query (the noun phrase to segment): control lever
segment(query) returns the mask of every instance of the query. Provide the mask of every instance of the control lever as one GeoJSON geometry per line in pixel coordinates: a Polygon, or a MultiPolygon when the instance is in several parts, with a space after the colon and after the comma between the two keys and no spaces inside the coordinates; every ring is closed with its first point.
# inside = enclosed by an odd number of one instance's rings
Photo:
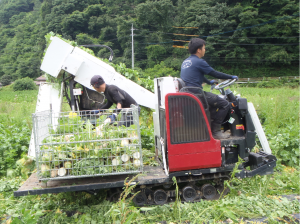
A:
{"type": "Polygon", "coordinates": [[[210,92],[212,92],[212,91],[218,83],[218,82],[215,81],[211,86],[210,92]]]}

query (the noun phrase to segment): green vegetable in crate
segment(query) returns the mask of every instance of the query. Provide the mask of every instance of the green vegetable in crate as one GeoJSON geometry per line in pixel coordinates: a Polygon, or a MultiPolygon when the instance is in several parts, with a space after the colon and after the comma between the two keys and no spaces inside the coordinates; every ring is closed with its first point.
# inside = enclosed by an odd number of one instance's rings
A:
{"type": "MultiPolygon", "coordinates": [[[[42,145],[40,148],[41,151],[45,151],[49,150],[50,146],[48,145],[42,145]]],[[[43,142],[45,140],[44,138],[43,142]]]]}
{"type": "Polygon", "coordinates": [[[125,163],[124,162],[123,167],[127,170],[133,170],[134,168],[133,163],[132,163],[129,161],[125,163]]]}
{"type": "Polygon", "coordinates": [[[135,159],[139,159],[140,157],[140,153],[138,152],[134,152],[132,155],[133,158],[135,159]]]}
{"type": "Polygon", "coordinates": [[[55,167],[55,169],[51,170],[51,174],[50,177],[53,178],[58,176],[58,167],[55,167]]]}
{"type": "Polygon", "coordinates": [[[47,152],[45,153],[44,153],[42,157],[42,161],[49,161],[47,162],[52,161],[53,157],[53,154],[51,152],[47,152]]]}
{"type": "MultiPolygon", "coordinates": [[[[109,156],[109,150],[105,149],[102,149],[98,150],[97,156],[100,158],[103,158],[109,156]]],[[[96,154],[96,151],[95,152],[96,154]]]]}
{"type": "Polygon", "coordinates": [[[50,167],[48,165],[44,164],[42,164],[40,168],[41,168],[41,173],[42,177],[49,177],[50,175],[50,167]]]}
{"type": "Polygon", "coordinates": [[[65,176],[67,172],[65,168],[61,167],[63,168],[59,168],[58,171],[58,176],[63,177],[61,176],[65,176]]]}
{"type": "Polygon", "coordinates": [[[67,142],[71,142],[75,140],[73,139],[75,139],[73,134],[68,134],[70,135],[65,135],[64,140],[67,142]]]}
{"type": "Polygon", "coordinates": [[[57,133],[78,133],[83,131],[83,127],[84,121],[81,120],[80,116],[77,116],[77,113],[70,112],[68,116],[69,117],[63,117],[59,119],[59,124],[57,128],[57,133]]]}
{"type": "Polygon", "coordinates": [[[65,163],[64,161],[64,168],[69,169],[73,168],[72,167],[72,163],[70,161],[66,161],[65,163]]]}
{"type": "Polygon", "coordinates": [[[121,164],[122,163],[120,158],[118,157],[114,157],[116,158],[112,159],[112,164],[113,166],[117,166],[121,164]]]}
{"type": "Polygon", "coordinates": [[[131,143],[134,144],[139,144],[139,139],[131,139],[131,143]]]}
{"type": "Polygon", "coordinates": [[[104,136],[103,132],[102,131],[102,126],[98,126],[95,128],[96,136],[97,137],[103,138],[104,136]]]}
{"type": "Polygon", "coordinates": [[[122,165],[120,165],[116,167],[115,167],[114,171],[115,170],[118,172],[124,172],[125,171],[125,167],[122,165]]]}
{"type": "Polygon", "coordinates": [[[122,140],[121,141],[121,146],[124,147],[129,145],[129,140],[128,139],[124,139],[122,140]]]}
{"type": "Polygon", "coordinates": [[[77,147],[73,150],[72,157],[72,158],[76,159],[74,158],[84,158],[86,157],[86,153],[90,150],[84,146],[86,148],[84,148],[80,146],[81,147],[77,147]]]}
{"type": "Polygon", "coordinates": [[[123,154],[121,157],[122,162],[124,163],[128,162],[130,158],[127,154],[123,154]]]}
{"type": "Polygon", "coordinates": [[[113,147],[111,151],[112,153],[112,155],[116,156],[117,154],[118,156],[121,151],[121,148],[118,146],[114,147],[113,147]]]}
{"type": "Polygon", "coordinates": [[[139,168],[141,165],[141,163],[139,159],[135,159],[133,162],[133,164],[135,168],[139,168]]]}
{"type": "Polygon", "coordinates": [[[67,155],[66,154],[61,152],[61,153],[58,154],[58,158],[61,160],[65,160],[67,157],[67,155]]]}
{"type": "Polygon", "coordinates": [[[59,167],[62,162],[62,161],[57,158],[53,158],[55,159],[51,162],[51,166],[52,168],[55,167],[59,167]]]}

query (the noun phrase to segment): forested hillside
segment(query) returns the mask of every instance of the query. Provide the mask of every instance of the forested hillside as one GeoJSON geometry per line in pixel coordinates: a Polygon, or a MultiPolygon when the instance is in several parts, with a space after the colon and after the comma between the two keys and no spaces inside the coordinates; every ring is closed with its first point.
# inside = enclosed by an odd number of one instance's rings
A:
{"type": "MultiPolygon", "coordinates": [[[[60,35],[64,38],[76,41],[79,45],[90,44],[104,44],[110,46],[114,51],[115,56],[113,62],[118,64],[122,62],[131,68],[131,29],[132,23],[134,28],[134,45],[135,67],[143,69],[145,74],[153,76],[178,75],[182,61],[188,56],[187,50],[183,48],[192,37],[201,37],[207,41],[207,49],[205,59],[218,70],[243,77],[298,75],[299,57],[299,2],[295,0],[254,0],[250,1],[224,0],[161,0],[157,1],[141,0],[0,0],[0,76],[9,75],[14,80],[25,77],[35,78],[41,75],[40,65],[45,47],[45,35],[51,31],[60,35]]],[[[103,48],[92,48],[97,56],[103,58],[108,58],[110,52],[103,48]]]]}

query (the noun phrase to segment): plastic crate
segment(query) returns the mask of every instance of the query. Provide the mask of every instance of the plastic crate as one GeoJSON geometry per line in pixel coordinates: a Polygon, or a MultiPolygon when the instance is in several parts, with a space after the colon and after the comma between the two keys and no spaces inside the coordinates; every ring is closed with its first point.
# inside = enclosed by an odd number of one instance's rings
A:
{"type": "Polygon", "coordinates": [[[134,106],[123,110],[117,114],[113,114],[113,110],[105,110],[101,113],[94,115],[94,111],[66,112],[54,113],[50,111],[46,111],[33,114],[33,127],[36,149],[36,160],[37,172],[39,180],[68,179],[109,175],[126,174],[139,173],[143,171],[143,166],[138,112],[138,107],[134,106]]]}

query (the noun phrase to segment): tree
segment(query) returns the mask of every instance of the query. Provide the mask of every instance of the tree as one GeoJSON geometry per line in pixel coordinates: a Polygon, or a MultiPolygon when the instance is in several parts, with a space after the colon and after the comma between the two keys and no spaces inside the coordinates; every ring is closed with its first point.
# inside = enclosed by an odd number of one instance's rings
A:
{"type": "Polygon", "coordinates": [[[3,75],[0,80],[1,84],[4,86],[6,86],[10,84],[12,80],[11,77],[12,76],[7,75],[3,75]]]}
{"type": "Polygon", "coordinates": [[[146,77],[151,77],[149,78],[154,79],[156,77],[167,77],[165,76],[179,77],[179,72],[174,70],[174,69],[167,67],[166,67],[164,62],[159,63],[161,64],[157,64],[152,68],[145,69],[143,73],[143,77],[148,78],[146,77]]]}
{"type": "Polygon", "coordinates": [[[78,11],[74,11],[73,13],[65,18],[62,23],[63,25],[63,32],[71,36],[72,36],[73,39],[75,39],[76,35],[80,33],[88,31],[87,30],[87,26],[88,22],[86,18],[85,17],[84,13],[78,11]]]}
{"type": "Polygon", "coordinates": [[[152,68],[155,64],[159,64],[159,63],[163,57],[164,58],[166,53],[166,49],[163,46],[159,45],[150,45],[146,47],[147,51],[147,57],[149,62],[148,63],[148,67],[152,68]]]}
{"type": "Polygon", "coordinates": [[[13,90],[16,91],[33,90],[37,89],[36,85],[33,80],[27,77],[24,78],[20,79],[19,79],[14,82],[13,86],[13,90]]]}
{"type": "Polygon", "coordinates": [[[152,1],[147,0],[145,3],[142,3],[138,5],[135,9],[135,11],[138,23],[147,27],[153,27],[158,28],[161,30],[165,30],[171,27],[172,25],[173,18],[175,15],[175,8],[172,2],[173,1],[168,0],[152,1]]]}
{"type": "Polygon", "coordinates": [[[0,23],[5,24],[7,24],[12,16],[15,15],[19,14],[21,12],[28,12],[32,10],[34,5],[30,0],[13,0],[9,1],[5,1],[1,2],[0,6],[2,6],[0,12],[0,23]]]}

